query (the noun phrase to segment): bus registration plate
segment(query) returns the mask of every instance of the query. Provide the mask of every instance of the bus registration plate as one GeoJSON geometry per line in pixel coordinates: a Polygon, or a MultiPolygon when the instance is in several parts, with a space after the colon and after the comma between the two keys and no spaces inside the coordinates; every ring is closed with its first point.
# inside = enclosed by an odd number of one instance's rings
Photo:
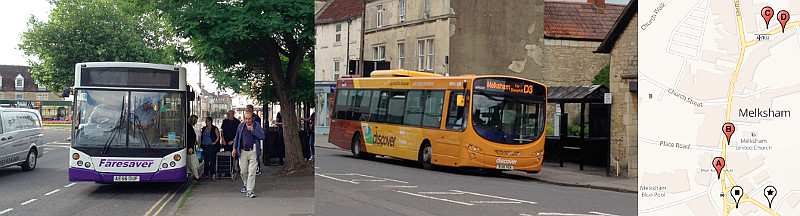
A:
{"type": "Polygon", "coordinates": [[[513,170],[514,166],[512,165],[506,165],[498,164],[496,168],[496,169],[507,170],[513,170]]]}
{"type": "Polygon", "coordinates": [[[139,182],[140,180],[139,176],[114,176],[113,181],[116,182],[139,182]]]}

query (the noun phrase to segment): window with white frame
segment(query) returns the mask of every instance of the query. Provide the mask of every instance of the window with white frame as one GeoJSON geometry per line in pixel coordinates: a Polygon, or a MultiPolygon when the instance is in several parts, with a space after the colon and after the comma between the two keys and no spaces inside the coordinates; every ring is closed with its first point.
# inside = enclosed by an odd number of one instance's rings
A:
{"type": "Polygon", "coordinates": [[[24,78],[20,75],[22,74],[18,74],[18,75],[15,80],[15,87],[19,89],[19,88],[23,88],[24,86],[24,78]]]}
{"type": "Polygon", "coordinates": [[[424,70],[425,50],[425,40],[418,40],[418,71],[422,71],[424,70]]]}
{"type": "Polygon", "coordinates": [[[38,87],[38,90],[46,90],[46,87],[42,85],[37,83],[38,87]]]}
{"type": "Polygon", "coordinates": [[[23,94],[18,94],[20,93],[16,94],[16,100],[23,100],[23,94]]]}
{"type": "Polygon", "coordinates": [[[434,39],[427,39],[427,44],[426,44],[428,49],[427,58],[427,70],[432,71],[433,71],[434,61],[434,39]]]}
{"type": "Polygon", "coordinates": [[[399,44],[398,42],[398,69],[404,69],[404,43],[400,42],[399,44]]]}
{"type": "Polygon", "coordinates": [[[5,98],[4,97],[4,93],[0,92],[0,100],[4,100],[5,98]]]}
{"type": "Polygon", "coordinates": [[[373,60],[376,61],[385,61],[385,45],[380,45],[378,46],[374,46],[373,49],[373,60]]]}
{"type": "Polygon", "coordinates": [[[334,81],[339,79],[340,73],[340,61],[338,60],[334,60],[334,70],[333,68],[334,74],[334,81]]]}
{"type": "Polygon", "coordinates": [[[335,42],[340,42],[341,40],[341,32],[342,24],[340,23],[336,24],[335,25],[335,42]]]}
{"type": "Polygon", "coordinates": [[[2,76],[0,76],[0,90],[2,87],[2,76]]]}
{"type": "Polygon", "coordinates": [[[424,12],[423,17],[424,18],[426,19],[430,17],[430,0],[424,0],[424,10],[425,8],[424,12]]]}
{"type": "Polygon", "coordinates": [[[382,16],[382,12],[383,10],[382,5],[378,5],[377,8],[377,20],[376,18],[377,27],[382,27],[383,25],[382,20],[383,22],[382,16]]]}
{"type": "Polygon", "coordinates": [[[48,95],[45,93],[37,93],[36,98],[36,100],[40,101],[44,101],[48,100],[48,95]]]}
{"type": "Polygon", "coordinates": [[[399,3],[399,22],[403,22],[405,21],[406,9],[406,1],[404,0],[400,0],[399,3]]]}
{"type": "Polygon", "coordinates": [[[381,61],[385,61],[385,56],[386,58],[385,51],[386,49],[385,45],[383,46],[379,46],[380,56],[379,60],[381,61]]]}

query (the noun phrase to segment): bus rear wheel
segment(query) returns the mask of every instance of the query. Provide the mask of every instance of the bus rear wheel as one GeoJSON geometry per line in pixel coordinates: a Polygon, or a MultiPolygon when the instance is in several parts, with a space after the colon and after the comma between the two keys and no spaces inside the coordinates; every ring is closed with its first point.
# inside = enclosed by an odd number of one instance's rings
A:
{"type": "Polygon", "coordinates": [[[351,142],[351,151],[352,153],[354,158],[365,159],[367,159],[373,156],[375,156],[374,155],[364,152],[361,149],[361,142],[360,135],[356,133],[351,142]]]}
{"type": "Polygon", "coordinates": [[[420,167],[427,170],[431,170],[434,166],[431,164],[432,156],[432,150],[431,146],[428,142],[424,142],[419,152],[419,156],[418,160],[420,167]]]}

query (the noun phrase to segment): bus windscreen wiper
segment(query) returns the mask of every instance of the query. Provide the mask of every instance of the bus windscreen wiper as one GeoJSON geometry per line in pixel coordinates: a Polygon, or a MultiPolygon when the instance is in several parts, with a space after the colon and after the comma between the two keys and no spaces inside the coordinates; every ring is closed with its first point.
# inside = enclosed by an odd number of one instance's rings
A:
{"type": "Polygon", "coordinates": [[[106,154],[107,152],[110,148],[111,143],[113,143],[115,139],[119,134],[124,120],[124,109],[125,105],[124,100],[124,96],[121,104],[120,117],[117,124],[112,128],[112,132],[111,134],[104,145],[103,149],[101,153],[102,154],[106,154]]]}
{"type": "MultiPolygon", "coordinates": [[[[139,125],[141,123],[138,117],[139,116],[134,116],[134,130],[138,127],[139,131],[140,137],[144,144],[149,154],[153,154],[151,146],[149,144],[148,138],[146,133],[145,133],[143,128],[139,125]]],[[[136,131],[134,131],[134,132],[135,135],[136,131]]]]}

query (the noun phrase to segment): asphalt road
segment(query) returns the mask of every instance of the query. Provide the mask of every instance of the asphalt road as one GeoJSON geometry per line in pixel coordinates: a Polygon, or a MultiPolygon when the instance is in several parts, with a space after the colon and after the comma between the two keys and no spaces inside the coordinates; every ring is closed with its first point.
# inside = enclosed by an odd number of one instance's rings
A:
{"type": "Polygon", "coordinates": [[[67,162],[69,158],[69,141],[64,140],[70,136],[70,131],[65,129],[45,129],[45,139],[44,156],[39,159],[35,170],[28,172],[23,172],[19,166],[0,168],[0,215],[4,216],[9,215],[157,215],[172,215],[170,211],[183,193],[180,183],[137,183],[115,184],[99,184],[92,182],[80,182],[72,183],[68,181],[67,162]]]}
{"type": "Polygon", "coordinates": [[[636,194],[560,186],[537,182],[532,179],[515,175],[496,175],[461,169],[443,169],[432,171],[420,169],[412,162],[385,157],[378,157],[372,160],[354,159],[348,151],[317,148],[316,153],[315,205],[317,215],[512,215],[517,216],[540,215],[636,215],[637,203],[636,194]]]}

